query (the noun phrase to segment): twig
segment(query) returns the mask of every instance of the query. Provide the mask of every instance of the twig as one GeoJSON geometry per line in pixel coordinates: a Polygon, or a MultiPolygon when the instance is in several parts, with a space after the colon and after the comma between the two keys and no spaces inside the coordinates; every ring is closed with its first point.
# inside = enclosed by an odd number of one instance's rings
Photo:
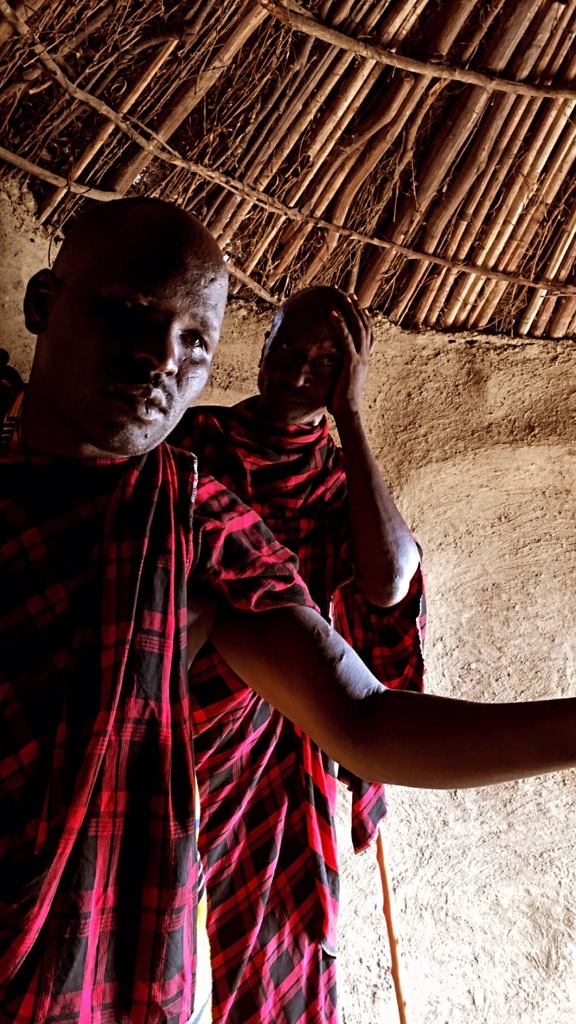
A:
{"type": "MultiPolygon", "coordinates": [[[[155,153],[167,162],[190,170],[219,183],[242,196],[248,196],[258,205],[296,221],[307,223],[367,244],[386,249],[392,249],[410,259],[422,260],[460,272],[536,289],[544,289],[551,295],[567,296],[576,294],[576,285],[559,284],[545,279],[534,280],[467,263],[460,263],[431,254],[417,251],[387,240],[370,236],[320,218],[304,215],[294,208],[286,207],[277,200],[253,189],[245,190],[241,183],[189,161],[156,151],[157,147],[151,147],[155,153]]],[[[0,158],[39,178],[57,186],[67,187],[70,192],[101,201],[121,199],[123,194],[116,191],[103,191],[76,181],[71,181],[0,147],[0,158]]],[[[271,301],[267,293],[265,299],[271,301]]]]}
{"type": "Polygon", "coordinates": [[[225,259],[226,265],[232,276],[251,289],[258,296],[270,304],[276,307],[280,306],[280,301],[273,296],[249,275],[245,273],[233,263],[229,256],[225,255],[225,259]]]}
{"type": "Polygon", "coordinates": [[[104,191],[79,182],[69,180],[21,157],[0,146],[0,158],[23,171],[51,184],[83,197],[101,201],[110,201],[123,198],[120,192],[113,191],[104,191]]]}
{"type": "MultiPolygon", "coordinates": [[[[378,248],[393,250],[409,259],[422,260],[468,274],[531,288],[545,289],[551,295],[576,295],[576,286],[563,284],[559,285],[544,279],[535,280],[469,263],[460,263],[432,254],[412,249],[385,238],[377,238],[315,216],[302,214],[297,208],[288,206],[264,192],[222,173],[185,159],[170,147],[149,141],[116,111],[89,93],[75,86],[64,74],[42,45],[36,42],[33,47],[37,56],[60,87],[76,99],[87,104],[109,119],[121,130],[146,151],[164,162],[184,169],[210,181],[214,182],[266,209],[289,219],[306,223],[378,248]]],[[[31,35],[31,31],[25,22],[14,13],[5,0],[0,0],[0,10],[23,37],[31,35]]],[[[71,191],[85,192],[86,186],[72,181],[69,185],[71,191]]],[[[63,184],[66,180],[57,175],[49,180],[54,184],[63,184]]],[[[101,198],[118,198],[117,192],[101,193],[101,198]]],[[[45,175],[49,172],[43,170],[38,176],[46,180],[45,175]]],[[[154,139],[155,133],[146,128],[154,139]]],[[[576,98],[576,93],[570,93],[571,97],[576,98]]]]}
{"type": "Polygon", "coordinates": [[[411,72],[459,82],[479,87],[488,92],[505,92],[517,95],[525,95],[542,99],[576,99],[576,90],[572,89],[540,86],[437,63],[422,61],[399,54],[376,45],[355,39],[295,10],[290,2],[282,3],[271,0],[257,0],[264,8],[293,30],[300,31],[335,46],[377,62],[411,72]]]}
{"type": "MultiPolygon", "coordinates": [[[[220,77],[242,47],[265,19],[265,13],[255,0],[246,9],[219,49],[216,59],[209,62],[191,84],[184,81],[176,96],[174,105],[163,111],[157,128],[156,139],[162,144],[174,133],[220,77]]],[[[111,183],[115,187],[122,191],[127,191],[149,163],[144,152],[140,152],[117,170],[111,183]]]]}
{"type": "MultiPolygon", "coordinates": [[[[126,113],[149,84],[177,44],[177,41],[173,39],[165,44],[147,65],[145,70],[123,99],[119,109],[121,113],[126,113]]],[[[97,133],[81,156],[74,163],[70,172],[73,177],[81,174],[101,148],[112,131],[114,127],[107,118],[105,123],[97,133]]],[[[54,194],[47,198],[41,208],[40,215],[41,222],[45,221],[55,208],[65,194],[66,189],[59,189],[54,194]]]]}
{"type": "MultiPolygon", "coordinates": [[[[123,198],[122,193],[99,190],[75,181],[70,181],[46,169],[40,167],[0,146],[0,158],[26,172],[70,192],[99,201],[111,201],[123,198]]],[[[257,282],[239,268],[226,255],[225,259],[227,267],[231,274],[261,298],[273,306],[279,306],[279,301],[257,282]]]]}
{"type": "MultiPolygon", "coordinates": [[[[34,13],[43,6],[46,0],[27,0],[27,3],[18,3],[15,8],[15,9],[18,14],[26,12],[30,12],[34,13]]],[[[13,31],[13,26],[9,23],[0,23],[0,43],[2,43],[10,37],[13,31]]]]}

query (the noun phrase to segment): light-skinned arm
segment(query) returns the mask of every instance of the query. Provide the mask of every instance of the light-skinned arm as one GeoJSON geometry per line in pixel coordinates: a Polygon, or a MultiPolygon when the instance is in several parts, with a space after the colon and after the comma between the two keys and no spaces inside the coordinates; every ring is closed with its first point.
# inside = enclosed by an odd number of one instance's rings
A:
{"type": "Polygon", "coordinates": [[[501,704],[483,704],[384,688],[349,647],[314,610],[294,607],[256,614],[226,610],[221,613],[210,637],[233,670],[253,689],[315,740],[331,756],[364,779],[420,788],[461,788],[483,786],[576,766],[576,698],[501,704]]]}
{"type": "Polygon", "coordinates": [[[346,316],[335,310],[330,315],[342,348],[343,365],[330,402],[330,411],[334,417],[344,452],[352,539],[357,582],[364,596],[371,602],[382,607],[393,606],[405,596],[419,561],[417,546],[386,485],[368,442],[361,412],[362,395],[366,379],[373,342],[370,320],[353,295],[346,298],[346,316]]]}

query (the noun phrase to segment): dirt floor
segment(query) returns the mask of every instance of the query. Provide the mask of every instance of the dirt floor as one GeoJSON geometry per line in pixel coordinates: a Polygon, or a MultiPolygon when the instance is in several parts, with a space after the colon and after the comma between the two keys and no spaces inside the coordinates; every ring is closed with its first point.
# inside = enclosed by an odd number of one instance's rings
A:
{"type": "MultiPolygon", "coordinates": [[[[371,439],[385,475],[425,551],[429,601],[428,690],[468,698],[509,700],[576,694],[576,518],[573,499],[576,482],[576,351],[572,342],[528,342],[474,335],[411,334],[377,319],[378,342],[366,394],[366,413],[371,439]]],[[[480,791],[450,792],[390,790],[386,840],[395,892],[409,1024],[572,1024],[576,1018],[576,851],[574,832],[576,774],[570,772],[480,791]]],[[[339,951],[342,1024],[396,1024],[374,851],[355,857],[350,853],[344,794],[341,811],[341,854],[344,889],[339,951]]],[[[24,371],[29,365],[32,347],[21,327],[18,307],[24,279],[46,262],[49,239],[34,226],[32,205],[13,188],[0,199],[0,239],[5,258],[0,269],[4,345],[24,371]]],[[[206,401],[230,404],[253,391],[258,354],[269,312],[233,298],[206,401]]]]}

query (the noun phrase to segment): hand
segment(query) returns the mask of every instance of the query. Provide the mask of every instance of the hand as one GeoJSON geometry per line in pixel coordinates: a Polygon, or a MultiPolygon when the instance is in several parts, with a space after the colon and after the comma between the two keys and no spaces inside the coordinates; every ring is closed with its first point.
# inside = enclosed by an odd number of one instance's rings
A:
{"type": "Polygon", "coordinates": [[[342,367],[334,388],[328,408],[336,420],[347,413],[360,411],[362,395],[367,375],[370,357],[374,344],[370,321],[355,295],[350,295],[346,297],[346,316],[336,309],[330,313],[330,319],[342,347],[342,367]]]}

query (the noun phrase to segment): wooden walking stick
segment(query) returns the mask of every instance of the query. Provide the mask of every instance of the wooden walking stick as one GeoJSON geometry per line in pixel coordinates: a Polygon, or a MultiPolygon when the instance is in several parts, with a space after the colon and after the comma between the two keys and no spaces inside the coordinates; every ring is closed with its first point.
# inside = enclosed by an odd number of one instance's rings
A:
{"type": "Polygon", "coordinates": [[[403,993],[399,955],[398,940],[395,932],[394,919],[393,894],[391,886],[389,882],[385,858],[382,830],[381,825],[378,829],[376,844],[377,859],[380,871],[383,896],[383,908],[389,941],[391,958],[391,971],[397,1002],[400,1024],[408,1024],[406,1013],[406,1004],[403,993]]]}

